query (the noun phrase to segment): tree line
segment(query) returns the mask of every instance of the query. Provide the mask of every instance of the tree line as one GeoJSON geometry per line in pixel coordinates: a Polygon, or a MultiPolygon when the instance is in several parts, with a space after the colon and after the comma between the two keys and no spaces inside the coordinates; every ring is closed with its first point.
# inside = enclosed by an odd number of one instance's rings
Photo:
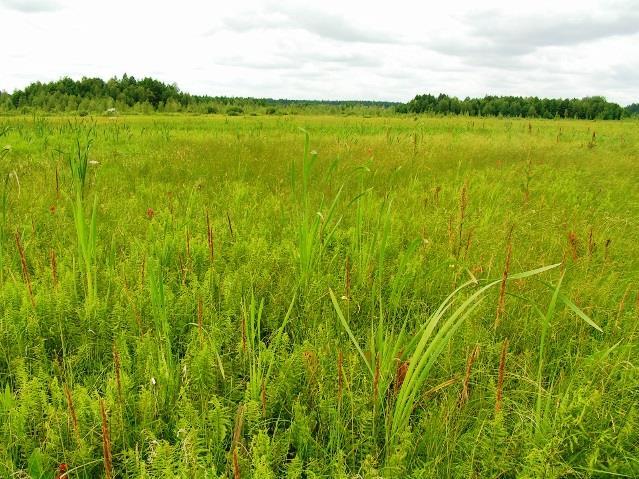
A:
{"type": "Polygon", "coordinates": [[[154,112],[224,113],[232,115],[256,112],[271,114],[290,111],[308,110],[329,113],[367,109],[388,110],[399,103],[375,101],[347,101],[301,100],[193,95],[182,91],[174,84],[167,84],[155,79],[147,77],[139,80],[125,74],[120,78],[112,78],[106,81],[99,78],[83,78],[77,81],[67,77],[50,83],[34,82],[22,90],[16,90],[12,93],[0,91],[0,111],[10,111],[29,112],[33,110],[56,113],[102,113],[114,109],[119,112],[149,113],[154,112]]]}
{"type": "Polygon", "coordinates": [[[115,77],[106,81],[99,78],[83,78],[77,81],[67,77],[49,83],[35,82],[21,90],[16,90],[12,93],[0,91],[0,112],[41,112],[92,114],[112,111],[145,113],[158,112],[223,113],[231,115],[262,113],[269,114],[305,112],[314,113],[379,114],[390,114],[394,113],[548,118],[617,119],[629,116],[639,116],[639,103],[624,108],[599,96],[576,99],[552,99],[532,97],[496,96],[460,99],[443,94],[436,96],[430,94],[418,95],[407,103],[372,101],[338,101],[227,97],[221,96],[193,95],[182,91],[174,84],[168,84],[149,77],[139,79],[125,74],[120,78],[115,77]]]}
{"type": "Polygon", "coordinates": [[[397,108],[398,111],[408,113],[421,113],[450,114],[476,116],[494,116],[540,118],[611,119],[617,119],[638,114],[639,105],[634,105],[624,108],[617,104],[607,101],[603,96],[595,96],[578,99],[554,99],[531,97],[501,96],[487,96],[483,98],[466,98],[462,101],[456,97],[443,94],[436,96],[429,94],[418,95],[409,102],[397,108]]]}

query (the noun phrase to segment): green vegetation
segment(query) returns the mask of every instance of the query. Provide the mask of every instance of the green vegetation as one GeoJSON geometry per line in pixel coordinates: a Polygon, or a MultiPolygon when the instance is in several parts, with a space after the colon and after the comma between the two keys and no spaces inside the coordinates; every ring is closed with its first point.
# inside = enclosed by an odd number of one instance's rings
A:
{"type": "Polygon", "coordinates": [[[418,95],[408,103],[399,107],[398,111],[416,113],[459,114],[473,116],[492,116],[515,117],[542,118],[551,119],[556,118],[617,120],[625,116],[636,114],[632,105],[625,109],[615,103],[609,102],[602,97],[597,96],[580,99],[541,99],[534,97],[527,98],[507,96],[505,97],[489,96],[479,99],[467,98],[463,100],[442,94],[436,97],[432,95],[418,95]]]}
{"type": "Polygon", "coordinates": [[[148,114],[154,112],[170,113],[183,112],[199,114],[225,114],[230,116],[251,115],[320,114],[334,114],[387,116],[395,112],[440,115],[491,116],[536,118],[603,119],[609,120],[639,115],[639,107],[636,103],[625,108],[597,96],[580,99],[540,99],[535,97],[489,96],[482,98],[467,98],[463,100],[443,94],[436,96],[430,94],[418,95],[406,104],[392,102],[368,101],[288,100],[284,99],[216,97],[189,94],[181,91],[175,84],[169,85],[152,78],[136,79],[125,74],[122,78],[113,78],[106,81],[99,78],[83,78],[77,81],[67,78],[48,83],[36,82],[11,94],[0,91],[0,112],[41,113],[74,113],[78,115],[128,113],[148,114]]]}
{"type": "Polygon", "coordinates": [[[155,79],[146,77],[140,80],[126,74],[121,78],[112,78],[107,81],[97,78],[84,78],[76,81],[67,77],[54,82],[45,83],[37,82],[31,84],[22,90],[16,90],[11,94],[0,91],[0,112],[22,112],[75,113],[81,116],[109,113],[139,113],[146,114],[154,112],[172,113],[183,112],[202,114],[227,114],[232,117],[245,114],[263,114],[270,115],[303,113],[310,114],[316,113],[331,114],[343,113],[350,114],[382,114],[398,103],[376,101],[280,100],[265,98],[242,98],[199,95],[193,95],[182,91],[174,84],[169,85],[155,79]]]}
{"type": "Polygon", "coordinates": [[[636,220],[639,216],[639,136],[636,122],[447,117],[241,116],[146,115],[106,118],[7,116],[0,118],[1,223],[0,238],[0,477],[77,478],[462,477],[638,477],[639,429],[639,246],[636,220]]]}
{"type": "Polygon", "coordinates": [[[634,103],[626,107],[626,110],[629,116],[635,116],[639,115],[639,103],[634,103]]]}

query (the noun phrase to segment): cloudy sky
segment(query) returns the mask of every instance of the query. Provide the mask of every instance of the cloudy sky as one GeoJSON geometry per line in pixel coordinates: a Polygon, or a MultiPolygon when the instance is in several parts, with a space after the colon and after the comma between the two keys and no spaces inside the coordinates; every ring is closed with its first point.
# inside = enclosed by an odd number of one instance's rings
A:
{"type": "Polygon", "coordinates": [[[522,2],[509,0],[427,2],[422,0],[397,0],[381,2],[370,0],[275,1],[263,0],[226,2],[185,0],[177,1],[159,0],[0,0],[0,89],[10,91],[36,81],[47,81],[65,77],[97,76],[107,78],[125,73],[138,77],[152,76],[177,85],[183,90],[198,94],[317,99],[369,99],[407,101],[417,93],[446,93],[463,97],[489,94],[558,97],[579,97],[598,94],[625,105],[639,100],[639,0],[538,0],[522,2]]]}

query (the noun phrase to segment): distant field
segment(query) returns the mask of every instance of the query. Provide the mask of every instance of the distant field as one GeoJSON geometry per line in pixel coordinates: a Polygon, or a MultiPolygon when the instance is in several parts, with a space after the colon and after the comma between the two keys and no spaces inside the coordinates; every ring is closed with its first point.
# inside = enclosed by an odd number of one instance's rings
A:
{"type": "Polygon", "coordinates": [[[0,172],[4,175],[0,239],[0,477],[71,477],[235,477],[417,477],[639,477],[639,122],[462,118],[378,118],[315,116],[259,117],[134,116],[114,118],[0,117],[0,172]]]}

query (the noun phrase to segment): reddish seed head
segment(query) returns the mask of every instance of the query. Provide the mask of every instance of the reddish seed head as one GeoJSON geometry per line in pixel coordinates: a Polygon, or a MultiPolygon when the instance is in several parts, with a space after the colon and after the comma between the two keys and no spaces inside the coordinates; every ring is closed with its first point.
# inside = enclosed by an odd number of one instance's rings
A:
{"type": "Polygon", "coordinates": [[[57,474],[56,475],[56,479],[60,479],[64,477],[66,478],[67,477],[66,474],[68,471],[68,465],[65,463],[61,463],[58,468],[57,474]]]}
{"type": "Polygon", "coordinates": [[[155,214],[154,210],[152,208],[148,208],[146,212],[146,215],[148,219],[153,219],[153,218],[155,214]]]}
{"type": "Polygon", "coordinates": [[[56,213],[56,205],[51,205],[49,209],[51,214],[52,214],[52,215],[56,213]]]}
{"type": "Polygon", "coordinates": [[[401,361],[397,368],[395,380],[394,389],[395,393],[397,394],[401,388],[403,384],[410,365],[408,361],[401,361]]]}

